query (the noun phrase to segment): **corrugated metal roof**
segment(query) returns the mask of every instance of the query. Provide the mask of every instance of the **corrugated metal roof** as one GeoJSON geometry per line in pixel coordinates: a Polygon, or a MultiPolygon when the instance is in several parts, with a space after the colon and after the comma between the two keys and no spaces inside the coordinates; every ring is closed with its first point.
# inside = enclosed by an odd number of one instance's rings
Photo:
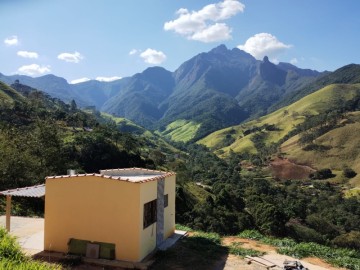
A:
{"type": "Polygon", "coordinates": [[[79,174],[71,175],[53,176],[49,176],[45,178],[47,179],[70,178],[76,177],[93,176],[122,181],[136,183],[143,183],[157,180],[162,179],[176,174],[173,172],[168,172],[138,168],[126,168],[124,169],[119,169],[101,170],[99,174],[79,174]]]}
{"type": "Polygon", "coordinates": [[[31,197],[41,197],[45,196],[45,185],[43,184],[41,185],[39,185],[28,187],[14,189],[3,191],[0,192],[0,194],[7,196],[8,195],[12,196],[31,197]]]}

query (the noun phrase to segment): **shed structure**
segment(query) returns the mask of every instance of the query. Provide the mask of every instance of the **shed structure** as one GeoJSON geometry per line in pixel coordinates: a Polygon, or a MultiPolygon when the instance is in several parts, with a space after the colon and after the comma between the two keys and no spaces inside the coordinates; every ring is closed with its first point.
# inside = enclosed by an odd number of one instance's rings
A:
{"type": "Polygon", "coordinates": [[[94,258],[103,258],[139,262],[158,247],[166,239],[175,232],[175,187],[176,177],[175,173],[135,168],[123,169],[103,170],[98,174],[84,174],[46,177],[46,186],[44,244],[44,250],[78,254],[94,258]]]}
{"type": "Polygon", "coordinates": [[[6,196],[6,231],[10,231],[11,212],[12,202],[12,197],[27,197],[40,198],[44,198],[45,194],[45,186],[46,185],[42,184],[41,185],[31,186],[32,187],[27,187],[12,189],[0,192],[0,195],[2,195],[6,196]]]}

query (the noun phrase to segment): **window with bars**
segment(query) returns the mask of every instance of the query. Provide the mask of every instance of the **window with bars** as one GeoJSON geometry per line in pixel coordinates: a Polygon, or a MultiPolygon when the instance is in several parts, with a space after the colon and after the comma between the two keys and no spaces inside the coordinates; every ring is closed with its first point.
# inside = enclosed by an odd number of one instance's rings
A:
{"type": "Polygon", "coordinates": [[[156,222],[157,212],[157,201],[156,199],[154,200],[144,204],[144,212],[143,223],[143,227],[144,229],[156,222]]]}

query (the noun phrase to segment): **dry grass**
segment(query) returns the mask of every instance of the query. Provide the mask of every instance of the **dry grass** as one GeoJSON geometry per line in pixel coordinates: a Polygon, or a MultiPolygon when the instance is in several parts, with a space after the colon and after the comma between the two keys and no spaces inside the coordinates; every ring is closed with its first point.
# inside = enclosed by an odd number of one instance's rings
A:
{"type": "Polygon", "coordinates": [[[298,124],[302,123],[305,119],[305,115],[316,115],[324,111],[329,109],[336,100],[349,100],[360,92],[360,84],[354,85],[330,85],[323,88],[316,92],[309,95],[290,105],[258,119],[241,125],[232,127],[217,131],[198,141],[198,143],[203,144],[214,150],[222,150],[217,152],[226,155],[229,153],[230,149],[236,152],[246,152],[256,153],[256,150],[251,141],[252,133],[246,136],[242,135],[245,130],[255,127],[260,127],[266,125],[275,125],[278,130],[274,131],[265,131],[268,135],[265,143],[268,145],[273,142],[277,142],[287,134],[298,124]],[[225,138],[229,133],[229,129],[234,131],[231,135],[235,142],[228,146],[224,146],[225,138]]]}

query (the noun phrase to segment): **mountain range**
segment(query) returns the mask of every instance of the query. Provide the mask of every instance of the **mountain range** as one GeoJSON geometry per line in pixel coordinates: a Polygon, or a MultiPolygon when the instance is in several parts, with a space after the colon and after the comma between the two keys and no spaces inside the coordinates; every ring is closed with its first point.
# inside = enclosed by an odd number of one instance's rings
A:
{"type": "Polygon", "coordinates": [[[0,73],[0,80],[8,84],[18,80],[22,83],[43,91],[66,102],[74,99],[80,107],[95,106],[98,110],[129,119],[147,128],[153,129],[162,128],[174,121],[180,119],[194,122],[201,125],[195,138],[203,137],[213,131],[232,125],[238,124],[246,120],[266,114],[270,109],[296,93],[317,79],[328,74],[306,69],[302,69],[287,63],[272,64],[266,56],[261,62],[249,54],[237,48],[227,49],[225,45],[221,45],[208,52],[198,54],[181,65],[173,73],[161,67],[151,67],[140,73],[112,82],[101,82],[93,80],[77,84],[70,84],[63,78],[52,75],[47,75],[35,78],[21,75],[6,76],[0,73]]]}

